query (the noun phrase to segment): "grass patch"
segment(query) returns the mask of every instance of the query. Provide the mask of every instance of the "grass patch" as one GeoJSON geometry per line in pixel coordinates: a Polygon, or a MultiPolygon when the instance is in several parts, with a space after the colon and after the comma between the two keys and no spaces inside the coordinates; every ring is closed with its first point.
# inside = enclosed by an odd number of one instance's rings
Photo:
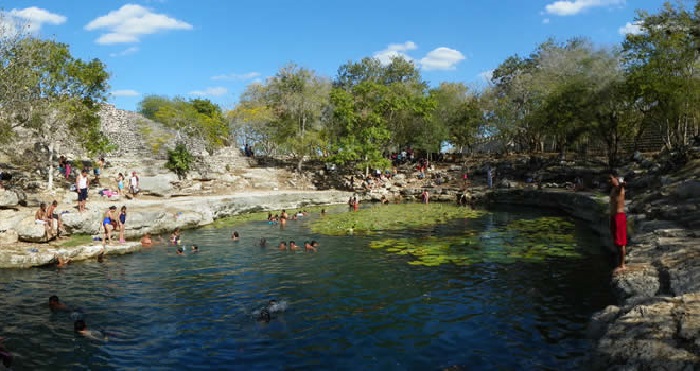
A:
{"type": "Polygon", "coordinates": [[[310,227],[313,232],[328,235],[337,235],[360,234],[368,235],[378,233],[382,231],[390,231],[417,228],[446,223],[449,219],[460,218],[476,218],[486,213],[482,211],[442,204],[432,204],[428,205],[418,204],[400,204],[398,205],[377,205],[354,212],[331,214],[313,221],[310,227]]]}
{"type": "Polygon", "coordinates": [[[94,243],[92,239],[92,235],[84,235],[79,234],[75,235],[72,235],[65,239],[56,240],[51,243],[53,246],[66,248],[82,246],[88,245],[92,245],[94,243]]]}

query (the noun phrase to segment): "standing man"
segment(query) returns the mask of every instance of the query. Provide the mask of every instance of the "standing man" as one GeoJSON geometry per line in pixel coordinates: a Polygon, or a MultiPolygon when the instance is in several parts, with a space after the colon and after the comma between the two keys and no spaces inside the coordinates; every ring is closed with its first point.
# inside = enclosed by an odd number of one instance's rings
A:
{"type": "Polygon", "coordinates": [[[626,185],[623,177],[619,177],[615,171],[612,171],[609,176],[609,180],[612,186],[610,193],[610,230],[613,243],[617,250],[618,257],[617,266],[615,272],[621,271],[625,269],[625,260],[627,240],[627,220],[625,212],[625,191],[626,185]]]}
{"type": "Polygon", "coordinates": [[[133,197],[137,197],[136,196],[139,191],[139,179],[136,172],[134,170],[130,179],[130,192],[132,193],[133,197]]]}
{"type": "Polygon", "coordinates": [[[77,201],[78,211],[83,213],[86,209],[86,202],[88,195],[88,186],[89,182],[87,169],[82,169],[81,174],[76,177],[76,191],[78,194],[77,201]]]}

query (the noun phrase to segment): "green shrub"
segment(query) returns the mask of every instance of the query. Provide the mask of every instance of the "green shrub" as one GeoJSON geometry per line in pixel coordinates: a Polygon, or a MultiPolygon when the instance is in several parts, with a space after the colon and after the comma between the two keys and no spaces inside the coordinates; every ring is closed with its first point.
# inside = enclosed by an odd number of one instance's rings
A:
{"type": "Polygon", "coordinates": [[[186,145],[183,143],[178,143],[173,150],[168,150],[168,161],[165,166],[170,170],[177,174],[179,179],[183,179],[186,178],[188,172],[190,171],[192,163],[194,159],[188,150],[186,145]]]}

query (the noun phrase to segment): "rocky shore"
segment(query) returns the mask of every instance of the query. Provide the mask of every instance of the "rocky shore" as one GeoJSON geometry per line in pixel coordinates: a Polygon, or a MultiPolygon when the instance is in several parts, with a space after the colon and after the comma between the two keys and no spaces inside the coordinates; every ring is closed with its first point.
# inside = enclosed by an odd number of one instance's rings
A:
{"type": "MultiPolygon", "coordinates": [[[[630,370],[695,370],[700,364],[700,244],[698,240],[700,233],[700,180],[680,178],[668,179],[661,189],[643,191],[628,203],[629,221],[632,231],[627,259],[627,269],[611,277],[611,288],[619,302],[595,314],[590,322],[589,333],[596,344],[591,366],[595,369],[630,370]],[[654,198],[657,202],[650,202],[648,198],[654,198]]],[[[610,246],[607,197],[600,193],[524,190],[499,190],[488,195],[490,202],[556,208],[589,222],[592,228],[598,232],[604,246],[610,246]]]]}
{"type": "MultiPolygon", "coordinates": [[[[175,228],[197,228],[213,223],[215,219],[249,212],[299,208],[317,205],[328,205],[345,203],[351,193],[339,191],[251,191],[229,195],[193,196],[188,197],[136,199],[117,201],[103,199],[89,202],[87,212],[79,213],[72,208],[68,212],[61,215],[65,228],[72,234],[99,235],[102,215],[110,205],[127,206],[128,212],[125,234],[126,238],[136,239],[147,232],[155,234],[170,232],[175,228]]],[[[0,268],[25,268],[50,264],[54,261],[56,254],[75,261],[95,258],[102,250],[103,246],[100,241],[86,246],[64,247],[43,243],[26,244],[17,241],[39,241],[45,238],[44,226],[34,223],[33,213],[35,209],[23,208],[10,210],[0,210],[0,268]]],[[[128,242],[124,244],[107,245],[105,249],[106,254],[121,254],[139,250],[141,245],[137,242],[128,242]]]]}

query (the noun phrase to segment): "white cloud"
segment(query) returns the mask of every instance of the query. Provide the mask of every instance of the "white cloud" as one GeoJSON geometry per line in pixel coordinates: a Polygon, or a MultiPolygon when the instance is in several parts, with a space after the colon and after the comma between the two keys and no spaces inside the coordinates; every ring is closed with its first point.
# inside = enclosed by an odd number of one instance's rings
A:
{"type": "Polygon", "coordinates": [[[373,57],[377,59],[384,65],[388,65],[393,57],[399,56],[415,63],[419,67],[425,70],[453,70],[459,62],[465,59],[465,56],[457,50],[445,47],[439,47],[427,53],[423,58],[417,59],[410,56],[407,52],[419,49],[417,45],[414,41],[408,41],[398,44],[391,44],[385,49],[374,53],[373,57]]]}
{"type": "Polygon", "coordinates": [[[417,49],[417,45],[412,41],[407,41],[402,44],[391,44],[385,49],[374,53],[373,57],[379,59],[382,64],[386,65],[390,63],[392,58],[398,56],[403,57],[408,60],[413,60],[405,53],[408,51],[417,49]]]}
{"type": "Polygon", "coordinates": [[[213,80],[224,80],[231,81],[244,80],[248,80],[257,78],[262,75],[258,72],[250,72],[241,74],[233,73],[213,76],[210,78],[213,80]]]}
{"type": "Polygon", "coordinates": [[[550,19],[548,18],[544,18],[542,21],[543,24],[548,24],[550,23],[550,19]]]}
{"type": "Polygon", "coordinates": [[[28,31],[35,34],[39,32],[43,24],[48,24],[57,25],[65,23],[67,19],[66,17],[58,14],[52,13],[42,8],[33,6],[22,9],[14,9],[8,12],[5,12],[0,16],[3,24],[0,26],[5,30],[12,32],[16,32],[19,31],[19,27],[28,27],[28,31]]]}
{"type": "Polygon", "coordinates": [[[228,89],[224,87],[210,87],[203,90],[199,90],[191,91],[189,93],[190,95],[205,96],[220,96],[225,94],[228,93],[228,89]]]}
{"type": "Polygon", "coordinates": [[[633,22],[627,22],[624,26],[619,28],[618,30],[619,34],[623,35],[632,34],[634,35],[641,34],[643,31],[641,27],[641,24],[637,22],[631,23],[633,22]]]}
{"type": "Polygon", "coordinates": [[[611,6],[625,3],[625,0],[559,0],[545,6],[545,13],[554,15],[565,16],[576,15],[589,8],[611,6]]]}
{"type": "Polygon", "coordinates": [[[109,44],[133,42],[139,42],[141,36],[161,32],[172,30],[190,30],[194,27],[189,23],[172,18],[163,14],[154,13],[147,8],[140,5],[132,4],[125,4],[118,10],[110,12],[106,15],[97,18],[89,22],[84,28],[89,31],[100,30],[106,31],[96,40],[98,44],[109,44]]]}
{"type": "Polygon", "coordinates": [[[459,62],[465,59],[465,56],[457,50],[444,47],[439,47],[427,53],[425,57],[421,58],[419,62],[421,67],[426,70],[453,70],[459,62]]]}
{"type": "Polygon", "coordinates": [[[137,96],[141,95],[138,91],[131,89],[125,89],[121,90],[115,90],[110,93],[111,95],[116,97],[127,96],[137,96]]]}
{"type": "Polygon", "coordinates": [[[114,53],[110,53],[110,57],[118,57],[130,55],[135,53],[139,51],[139,48],[137,47],[130,47],[118,52],[114,53]]]}

